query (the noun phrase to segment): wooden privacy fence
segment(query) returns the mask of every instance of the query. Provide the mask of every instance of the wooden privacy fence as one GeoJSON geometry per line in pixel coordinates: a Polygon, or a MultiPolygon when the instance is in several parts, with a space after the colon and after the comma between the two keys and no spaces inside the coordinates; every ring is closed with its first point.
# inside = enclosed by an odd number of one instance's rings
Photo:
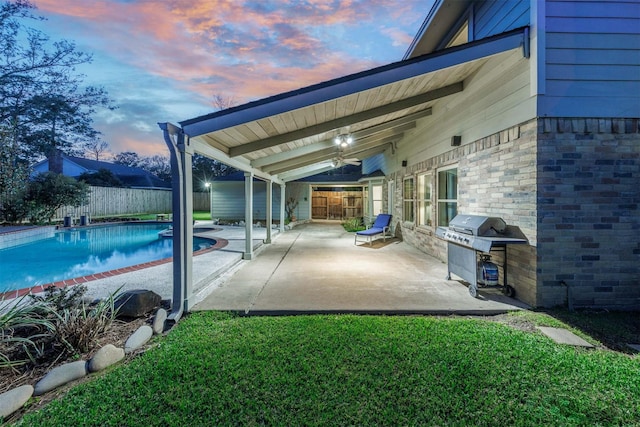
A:
{"type": "MultiPolygon", "coordinates": [[[[77,218],[87,214],[89,218],[148,213],[170,213],[172,209],[172,191],[168,189],[141,189],[91,186],[88,204],[80,207],[63,207],[57,210],[54,220],[61,220],[66,216],[77,218]]],[[[193,202],[194,210],[209,211],[209,193],[205,192],[193,193],[193,202]]]]}

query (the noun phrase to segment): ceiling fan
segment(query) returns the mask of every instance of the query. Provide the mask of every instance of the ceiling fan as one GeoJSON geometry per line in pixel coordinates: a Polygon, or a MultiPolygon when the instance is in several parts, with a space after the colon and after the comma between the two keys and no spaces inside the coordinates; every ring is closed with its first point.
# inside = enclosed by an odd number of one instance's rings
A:
{"type": "Polygon", "coordinates": [[[342,151],[341,153],[340,151],[336,157],[332,159],[332,166],[335,167],[339,167],[345,165],[350,165],[359,166],[361,163],[358,158],[345,158],[344,159],[342,151]]]}
{"type": "Polygon", "coordinates": [[[358,158],[344,158],[344,149],[348,147],[353,141],[352,135],[345,134],[341,134],[335,137],[334,141],[338,148],[337,156],[332,159],[332,165],[334,168],[342,166],[346,164],[350,165],[359,166],[361,163],[358,158]]]}

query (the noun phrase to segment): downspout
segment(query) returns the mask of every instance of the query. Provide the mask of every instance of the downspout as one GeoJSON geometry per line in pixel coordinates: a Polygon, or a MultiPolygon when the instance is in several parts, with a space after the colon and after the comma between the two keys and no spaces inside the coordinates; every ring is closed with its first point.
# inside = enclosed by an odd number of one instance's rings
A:
{"type": "Polygon", "coordinates": [[[285,229],[285,204],[286,192],[286,188],[285,184],[280,184],[280,208],[279,225],[279,229],[280,233],[284,233],[285,229]]]}
{"type": "Polygon", "coordinates": [[[264,243],[268,244],[272,243],[272,211],[273,207],[272,200],[272,181],[267,179],[266,184],[266,228],[267,226],[266,234],[266,238],[264,243]]]}
{"type": "Polygon", "coordinates": [[[173,288],[171,312],[168,317],[169,321],[177,322],[185,311],[189,310],[188,300],[191,294],[192,272],[192,249],[193,245],[192,212],[192,186],[190,174],[192,152],[181,128],[169,123],[158,123],[159,127],[163,130],[165,142],[169,149],[172,173],[173,252],[173,288]]]}
{"type": "Polygon", "coordinates": [[[243,254],[243,260],[251,260],[253,257],[253,188],[253,182],[254,174],[251,172],[244,172],[245,182],[245,250],[243,254]]]}

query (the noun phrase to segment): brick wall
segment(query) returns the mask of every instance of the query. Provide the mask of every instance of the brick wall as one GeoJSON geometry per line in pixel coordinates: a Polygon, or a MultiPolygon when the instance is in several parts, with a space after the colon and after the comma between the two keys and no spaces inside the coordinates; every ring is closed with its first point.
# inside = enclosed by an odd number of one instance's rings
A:
{"type": "Polygon", "coordinates": [[[623,309],[640,309],[640,212],[640,119],[540,119],[538,127],[538,262],[538,305],[547,306],[566,303],[567,290],[570,296],[568,303],[574,307],[605,307],[623,309]]]}
{"type": "MultiPolygon", "coordinates": [[[[580,119],[540,118],[511,128],[402,169],[389,177],[396,182],[396,201],[393,211],[395,218],[402,218],[402,181],[404,177],[430,171],[436,176],[438,168],[454,164],[458,165],[458,212],[503,217],[508,224],[519,226],[529,240],[529,245],[512,245],[508,247],[508,281],[516,290],[519,299],[533,306],[544,307],[567,305],[574,307],[603,307],[621,309],[640,309],[640,151],[640,120],[580,119]]],[[[446,262],[446,244],[435,237],[433,229],[423,229],[398,221],[398,233],[410,244],[446,262]]],[[[493,254],[497,263],[502,261],[501,254],[493,254]]]]}
{"type": "MultiPolygon", "coordinates": [[[[531,305],[537,305],[536,277],[536,150],[537,121],[534,120],[451,150],[438,156],[410,166],[399,171],[392,177],[396,182],[396,205],[393,212],[397,219],[402,217],[402,179],[407,176],[433,170],[434,179],[439,168],[454,164],[458,166],[458,212],[502,217],[508,224],[519,226],[529,240],[530,245],[514,245],[508,248],[508,283],[514,287],[518,298],[531,305]]],[[[433,229],[423,229],[400,222],[402,238],[410,244],[446,262],[446,243],[435,237],[433,229]]],[[[494,252],[493,259],[500,265],[503,261],[503,254],[494,252]]]]}

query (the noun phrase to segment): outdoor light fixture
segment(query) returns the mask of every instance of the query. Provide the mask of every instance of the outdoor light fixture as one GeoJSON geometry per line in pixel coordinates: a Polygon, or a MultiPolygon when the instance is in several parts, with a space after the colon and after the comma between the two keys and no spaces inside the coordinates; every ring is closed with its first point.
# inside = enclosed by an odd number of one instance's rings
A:
{"type": "Polygon", "coordinates": [[[339,146],[339,147],[344,148],[348,147],[353,141],[353,139],[350,135],[344,134],[340,134],[334,138],[334,143],[339,146]]]}

